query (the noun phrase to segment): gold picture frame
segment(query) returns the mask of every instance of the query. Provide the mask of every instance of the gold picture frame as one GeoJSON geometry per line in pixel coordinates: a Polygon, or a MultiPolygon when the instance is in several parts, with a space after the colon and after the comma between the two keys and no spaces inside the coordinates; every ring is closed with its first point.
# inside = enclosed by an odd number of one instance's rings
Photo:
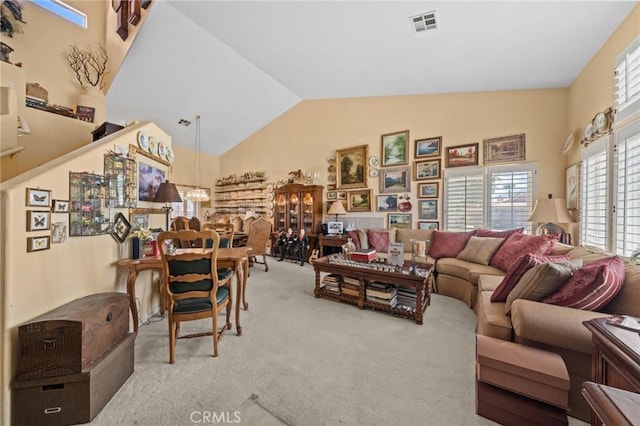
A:
{"type": "Polygon", "coordinates": [[[408,147],[409,137],[409,130],[406,130],[397,132],[381,135],[381,167],[392,166],[397,166],[409,164],[409,151],[408,147]]]}
{"type": "Polygon", "coordinates": [[[347,211],[352,212],[367,212],[372,211],[372,192],[369,188],[368,190],[350,191],[347,193],[348,205],[347,211]]]}
{"type": "Polygon", "coordinates": [[[368,152],[368,145],[360,145],[354,147],[338,150],[336,150],[336,161],[337,165],[336,176],[336,189],[367,188],[367,180],[368,174],[367,170],[368,152]]]}
{"type": "Polygon", "coordinates": [[[520,161],[524,161],[526,158],[525,134],[519,134],[510,136],[487,139],[483,140],[483,146],[484,164],[520,161]]]}

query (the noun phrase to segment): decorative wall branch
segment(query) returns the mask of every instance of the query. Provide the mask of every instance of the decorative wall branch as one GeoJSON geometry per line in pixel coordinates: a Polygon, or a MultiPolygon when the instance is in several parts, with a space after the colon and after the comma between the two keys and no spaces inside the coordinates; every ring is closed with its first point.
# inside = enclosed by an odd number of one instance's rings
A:
{"type": "Polygon", "coordinates": [[[89,85],[103,89],[105,83],[104,78],[107,73],[107,68],[108,56],[106,50],[102,45],[98,45],[97,51],[87,45],[85,48],[81,48],[74,44],[70,46],[69,50],[65,51],[63,55],[68,64],[74,73],[81,86],[89,85]]]}

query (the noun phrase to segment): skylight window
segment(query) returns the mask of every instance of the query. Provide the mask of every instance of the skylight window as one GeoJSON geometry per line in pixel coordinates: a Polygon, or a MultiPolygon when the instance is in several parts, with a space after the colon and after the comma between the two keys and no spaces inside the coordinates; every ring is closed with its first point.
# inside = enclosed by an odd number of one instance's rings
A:
{"type": "Polygon", "coordinates": [[[59,0],[32,0],[33,3],[65,19],[83,28],[87,28],[87,16],[83,13],[59,0]]]}

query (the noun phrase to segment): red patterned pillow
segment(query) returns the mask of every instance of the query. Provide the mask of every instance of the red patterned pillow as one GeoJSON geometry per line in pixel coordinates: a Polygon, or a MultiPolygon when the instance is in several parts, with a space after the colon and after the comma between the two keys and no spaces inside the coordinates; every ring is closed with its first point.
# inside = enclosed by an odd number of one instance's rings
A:
{"type": "Polygon", "coordinates": [[[520,257],[510,266],[498,287],[493,291],[491,298],[491,302],[505,302],[508,295],[528,270],[529,270],[535,266],[544,263],[550,263],[570,261],[571,259],[568,255],[550,256],[534,254],[530,253],[520,257]]]}
{"type": "Polygon", "coordinates": [[[618,255],[613,257],[597,260],[588,264],[577,270],[571,278],[556,292],[544,298],[541,302],[586,310],[595,311],[607,305],[617,294],[623,285],[625,277],[625,270],[624,263],[618,255]]]}
{"type": "Polygon", "coordinates": [[[465,248],[468,241],[473,235],[474,237],[476,231],[462,232],[451,232],[434,230],[432,233],[428,252],[430,256],[436,259],[441,258],[454,258],[465,248]]]}
{"type": "Polygon", "coordinates": [[[369,229],[365,232],[367,233],[369,248],[374,248],[377,252],[386,253],[388,252],[390,239],[389,231],[382,231],[369,229]]]}
{"type": "Polygon", "coordinates": [[[524,231],[524,227],[505,231],[495,231],[483,229],[478,229],[475,236],[480,237],[507,238],[511,235],[515,233],[520,233],[520,234],[524,231]]]}
{"type": "Polygon", "coordinates": [[[489,264],[506,272],[512,264],[516,262],[517,259],[526,254],[549,254],[557,240],[555,236],[550,235],[534,236],[517,233],[512,233],[506,240],[494,255],[489,264]]]}
{"type": "Polygon", "coordinates": [[[356,248],[356,250],[359,250],[361,248],[360,245],[360,241],[358,232],[354,230],[350,230],[352,231],[348,231],[348,238],[351,238],[356,248]]]}

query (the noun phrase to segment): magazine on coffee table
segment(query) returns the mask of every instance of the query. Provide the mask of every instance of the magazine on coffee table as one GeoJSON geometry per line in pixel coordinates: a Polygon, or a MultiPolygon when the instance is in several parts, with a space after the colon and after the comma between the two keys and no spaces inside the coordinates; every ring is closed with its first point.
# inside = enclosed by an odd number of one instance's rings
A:
{"type": "Polygon", "coordinates": [[[635,333],[640,333],[640,323],[639,319],[630,316],[624,315],[616,315],[609,318],[606,322],[607,324],[622,328],[627,330],[637,332],[635,333]]]}

